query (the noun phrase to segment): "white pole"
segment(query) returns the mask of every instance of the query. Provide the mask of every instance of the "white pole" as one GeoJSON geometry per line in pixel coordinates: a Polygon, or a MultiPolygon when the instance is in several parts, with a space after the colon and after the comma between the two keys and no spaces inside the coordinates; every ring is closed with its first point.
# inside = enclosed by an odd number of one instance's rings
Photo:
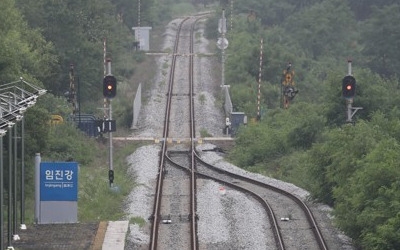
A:
{"type": "Polygon", "coordinates": [[[140,13],[141,9],[141,4],[140,0],[138,0],[138,31],[137,29],[138,33],[139,46],[139,50],[141,50],[141,26],[140,22],[141,12],[140,13]]]}
{"type": "Polygon", "coordinates": [[[225,84],[225,50],[224,45],[225,37],[225,33],[226,25],[225,27],[226,22],[225,15],[225,10],[223,10],[222,15],[222,23],[221,27],[222,39],[222,73],[221,82],[221,86],[222,88],[225,84]]]}
{"type": "Polygon", "coordinates": [[[352,60],[350,59],[348,59],[348,75],[352,75],[352,60]]]}
{"type": "Polygon", "coordinates": [[[38,225],[40,222],[40,168],[41,158],[40,153],[36,153],[35,156],[35,221],[38,225]]]}

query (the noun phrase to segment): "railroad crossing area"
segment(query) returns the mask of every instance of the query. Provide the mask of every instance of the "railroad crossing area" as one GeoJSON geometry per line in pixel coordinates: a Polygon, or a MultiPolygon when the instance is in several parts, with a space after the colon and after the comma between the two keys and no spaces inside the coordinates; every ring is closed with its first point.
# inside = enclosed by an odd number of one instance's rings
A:
{"type": "Polygon", "coordinates": [[[107,222],[80,223],[60,224],[39,224],[28,226],[27,230],[20,230],[19,235],[21,240],[13,241],[13,248],[20,250],[29,249],[66,249],[97,250],[125,250],[125,240],[128,232],[129,222],[127,221],[111,221],[107,222]]]}

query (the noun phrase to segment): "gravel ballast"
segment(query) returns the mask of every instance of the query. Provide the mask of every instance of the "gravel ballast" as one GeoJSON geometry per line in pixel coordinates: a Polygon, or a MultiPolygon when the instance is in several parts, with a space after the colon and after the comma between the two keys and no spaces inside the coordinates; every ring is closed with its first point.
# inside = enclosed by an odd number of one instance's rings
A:
{"type": "MultiPolygon", "coordinates": [[[[215,182],[201,179],[198,183],[197,196],[197,210],[199,218],[198,231],[200,249],[246,249],[250,250],[265,249],[275,249],[273,237],[265,224],[259,223],[266,220],[265,213],[259,204],[244,194],[234,190],[228,189],[221,191],[221,185],[215,182]]],[[[148,249],[150,221],[147,219],[152,215],[156,180],[158,173],[158,160],[160,148],[159,144],[140,147],[126,159],[130,167],[128,174],[134,178],[136,184],[126,201],[126,211],[128,219],[137,217],[142,218],[146,221],[145,225],[140,227],[136,224],[130,224],[130,230],[127,240],[126,249],[148,249]]],[[[217,106],[215,95],[220,83],[212,77],[215,65],[218,61],[216,57],[196,57],[195,64],[197,69],[195,79],[198,83],[195,88],[196,95],[203,98],[195,98],[196,118],[196,127],[202,129],[212,136],[221,138],[225,119],[222,108],[217,106]]],[[[170,60],[170,55],[165,55],[156,59],[159,70],[155,78],[150,92],[146,93],[148,100],[141,111],[137,130],[133,131],[133,137],[159,137],[162,133],[162,129],[167,77],[165,66],[170,60]]],[[[222,154],[203,150],[212,149],[215,145],[203,144],[197,147],[203,160],[220,168],[239,174],[248,176],[255,179],[286,190],[306,201],[309,196],[308,192],[292,184],[245,171],[225,161],[222,154]]],[[[319,204],[314,204],[312,208],[316,216],[321,222],[324,234],[328,234],[328,243],[331,249],[353,249],[349,239],[338,231],[332,224],[329,207],[319,204]]],[[[163,50],[172,50],[177,25],[182,19],[177,19],[169,23],[164,34],[164,41],[163,50]]],[[[208,49],[209,41],[198,35],[195,42],[195,52],[209,53],[208,49]]],[[[203,34],[204,22],[199,22],[197,33],[203,34]]],[[[196,129],[199,138],[200,129],[196,129]]]]}

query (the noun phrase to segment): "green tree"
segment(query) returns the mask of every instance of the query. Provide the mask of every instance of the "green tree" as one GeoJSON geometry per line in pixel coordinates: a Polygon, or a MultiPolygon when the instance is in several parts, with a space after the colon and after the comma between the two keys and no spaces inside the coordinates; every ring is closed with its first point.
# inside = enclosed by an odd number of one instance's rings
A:
{"type": "Polygon", "coordinates": [[[49,130],[48,129],[49,127],[50,115],[46,109],[45,109],[39,104],[29,109],[24,116],[26,118],[25,127],[25,135],[26,133],[25,142],[27,146],[26,155],[33,156],[37,153],[46,152],[48,149],[49,130]]]}
{"type": "MultiPolygon", "coordinates": [[[[58,96],[62,96],[69,88],[69,75],[70,63],[74,64],[76,83],[80,85],[79,89],[82,103],[93,103],[97,100],[101,100],[101,82],[104,72],[103,59],[103,41],[107,37],[107,57],[112,57],[114,64],[118,67],[113,67],[113,74],[120,78],[123,63],[121,63],[123,55],[125,55],[131,41],[133,41],[131,31],[126,26],[119,22],[117,11],[110,1],[104,0],[98,0],[82,1],[78,0],[68,1],[61,1],[39,0],[34,2],[18,1],[18,5],[21,9],[26,17],[30,26],[34,28],[40,28],[45,38],[53,43],[56,49],[59,60],[55,74],[53,78],[45,79],[44,83],[47,89],[52,93],[58,96]]],[[[82,107],[90,108],[89,104],[82,107]]]]}
{"type": "Polygon", "coordinates": [[[359,239],[367,249],[395,249],[400,243],[399,238],[394,238],[396,230],[393,233],[386,230],[392,227],[394,223],[398,223],[398,212],[400,208],[400,198],[399,194],[400,188],[398,181],[400,173],[396,163],[400,161],[399,146],[396,140],[390,139],[383,139],[376,144],[370,152],[362,160],[364,168],[357,170],[349,180],[347,185],[338,186],[335,191],[336,203],[335,215],[339,226],[355,239],[359,239]]]}
{"type": "Polygon", "coordinates": [[[365,122],[359,121],[355,126],[347,125],[343,127],[326,131],[317,144],[313,145],[309,152],[309,157],[305,163],[309,165],[304,167],[308,169],[311,178],[316,183],[311,191],[314,197],[330,205],[334,205],[337,198],[332,194],[337,187],[345,187],[348,183],[349,179],[361,166],[360,159],[369,153],[377,142],[383,136],[379,130],[372,127],[365,122]]]}
{"type": "Polygon", "coordinates": [[[250,166],[259,165],[270,166],[275,167],[270,164],[282,157],[298,149],[308,149],[315,142],[322,132],[324,127],[325,121],[322,115],[318,113],[317,107],[303,103],[294,104],[289,110],[276,110],[267,114],[260,122],[241,129],[237,137],[237,145],[231,155],[232,158],[238,165],[246,168],[250,166]]]}
{"type": "Polygon", "coordinates": [[[316,59],[322,56],[336,57],[340,56],[347,57],[350,53],[354,37],[353,32],[355,25],[353,14],[348,5],[346,0],[332,0],[328,1],[323,1],[308,8],[303,11],[293,15],[288,18],[284,25],[286,30],[291,36],[291,40],[299,43],[302,49],[306,51],[308,57],[316,59]]]}
{"type": "Polygon", "coordinates": [[[111,2],[116,6],[116,9],[120,17],[122,22],[130,29],[135,26],[138,26],[139,18],[139,13],[140,15],[140,26],[152,26],[161,20],[157,20],[157,16],[155,12],[156,11],[155,4],[158,1],[150,0],[140,0],[142,1],[137,0],[133,1],[127,0],[115,0],[111,2]],[[140,3],[140,13],[139,11],[139,1],[140,3]]]}
{"type": "Polygon", "coordinates": [[[316,3],[320,2],[320,0],[303,0],[299,1],[289,0],[278,1],[268,0],[252,0],[248,1],[239,1],[234,3],[235,12],[243,14],[248,16],[252,11],[259,19],[260,17],[262,25],[270,26],[280,24],[283,22],[289,17],[316,3]]]}
{"type": "Polygon", "coordinates": [[[367,65],[374,71],[386,77],[389,77],[397,74],[400,64],[398,59],[400,56],[400,52],[398,49],[398,42],[400,38],[400,35],[398,31],[400,28],[400,18],[398,14],[400,10],[400,4],[394,4],[392,5],[385,6],[380,9],[374,8],[370,18],[364,22],[361,36],[364,46],[363,52],[367,58],[367,65]]]}
{"type": "Polygon", "coordinates": [[[371,0],[349,0],[349,3],[357,18],[357,20],[363,20],[368,19],[373,11],[372,9],[376,7],[381,8],[385,6],[390,5],[397,3],[397,1],[395,0],[383,0],[379,1],[371,0]]]}
{"type": "Polygon", "coordinates": [[[40,81],[53,76],[52,70],[57,62],[51,43],[46,42],[38,31],[29,29],[20,12],[16,9],[14,0],[3,0],[0,4],[3,13],[0,17],[0,82],[8,82],[17,80],[22,76],[27,79],[36,79],[40,81]]]}

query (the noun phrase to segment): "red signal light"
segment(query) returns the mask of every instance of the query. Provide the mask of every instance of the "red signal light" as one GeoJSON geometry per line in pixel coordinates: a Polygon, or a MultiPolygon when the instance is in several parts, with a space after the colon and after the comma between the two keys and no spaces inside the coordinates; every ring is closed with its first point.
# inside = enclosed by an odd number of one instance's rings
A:
{"type": "Polygon", "coordinates": [[[342,81],[342,96],[345,98],[350,99],[354,97],[355,95],[356,85],[356,81],[354,77],[349,75],[348,75],[344,77],[342,81]]]}

